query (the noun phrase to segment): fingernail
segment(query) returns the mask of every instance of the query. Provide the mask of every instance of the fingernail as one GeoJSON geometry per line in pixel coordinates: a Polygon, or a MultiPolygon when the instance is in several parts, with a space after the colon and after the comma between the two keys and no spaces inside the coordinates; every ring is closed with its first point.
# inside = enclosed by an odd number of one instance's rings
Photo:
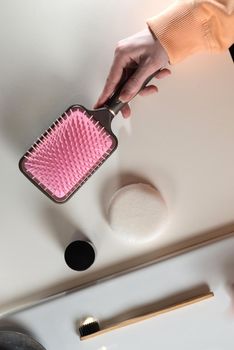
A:
{"type": "Polygon", "coordinates": [[[129,96],[124,94],[122,94],[119,96],[119,100],[123,103],[125,103],[129,101],[129,96]]]}

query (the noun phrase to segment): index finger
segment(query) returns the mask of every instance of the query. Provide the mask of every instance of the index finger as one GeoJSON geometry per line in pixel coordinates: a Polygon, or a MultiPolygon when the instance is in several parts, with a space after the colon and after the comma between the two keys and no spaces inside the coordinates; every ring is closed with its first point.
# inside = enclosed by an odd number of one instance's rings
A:
{"type": "Polygon", "coordinates": [[[114,60],[107,78],[106,81],[105,85],[101,94],[98,99],[98,100],[93,108],[97,108],[103,105],[106,100],[110,97],[115,90],[120,80],[123,73],[124,68],[126,64],[124,56],[115,55],[114,60]]]}

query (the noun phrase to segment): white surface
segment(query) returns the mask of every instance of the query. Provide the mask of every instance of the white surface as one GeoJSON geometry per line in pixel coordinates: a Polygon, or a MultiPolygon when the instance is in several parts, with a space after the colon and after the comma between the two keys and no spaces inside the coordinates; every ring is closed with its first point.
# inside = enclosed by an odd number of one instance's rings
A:
{"type": "Polygon", "coordinates": [[[138,183],[123,186],[123,187],[116,191],[110,201],[108,208],[108,222],[112,230],[116,233],[119,238],[131,243],[136,243],[148,242],[155,238],[158,235],[162,233],[167,222],[168,212],[165,202],[159,192],[155,188],[148,184],[138,183]]]}
{"type": "Polygon", "coordinates": [[[17,164],[20,157],[36,138],[72,103],[80,103],[88,107],[93,105],[103,85],[111,62],[115,45],[118,40],[143,28],[146,18],[166,7],[171,1],[129,0],[124,2],[124,7],[117,1],[65,0],[20,0],[2,0],[0,15],[1,28],[0,35],[1,52],[0,107],[1,207],[0,284],[0,306],[6,305],[16,299],[38,291],[60,288],[62,283],[67,286],[76,285],[83,274],[77,274],[66,267],[63,257],[64,248],[76,230],[84,232],[96,246],[98,254],[96,263],[90,272],[97,271],[105,267],[203,232],[233,222],[234,204],[234,166],[233,157],[234,143],[233,130],[234,126],[233,109],[233,64],[228,52],[217,56],[201,55],[192,58],[174,68],[172,76],[159,83],[159,95],[143,99],[139,97],[132,102],[133,116],[128,122],[118,116],[113,123],[113,128],[119,139],[119,149],[75,196],[67,203],[61,206],[52,203],[42,194],[19,172],[17,164]],[[149,244],[132,246],[117,239],[108,227],[105,216],[106,203],[118,187],[137,178],[148,181],[159,189],[166,201],[170,215],[170,223],[164,235],[149,244]]]}
{"type": "Polygon", "coordinates": [[[234,280],[234,259],[233,255],[234,243],[234,238],[232,238],[181,256],[106,282],[36,307],[17,314],[0,321],[0,328],[11,325],[12,329],[22,328],[31,334],[49,350],[59,349],[68,350],[78,349],[89,350],[127,350],[131,349],[140,350],[144,349],[183,350],[232,350],[234,346],[234,290],[232,285],[234,280]],[[112,319],[119,315],[126,317],[133,315],[131,311],[144,305],[148,305],[197,287],[204,284],[208,284],[215,295],[212,299],[177,310],[137,324],[126,327],[86,341],[81,342],[76,332],[77,324],[87,316],[92,316],[102,321],[106,319],[112,319]]]}

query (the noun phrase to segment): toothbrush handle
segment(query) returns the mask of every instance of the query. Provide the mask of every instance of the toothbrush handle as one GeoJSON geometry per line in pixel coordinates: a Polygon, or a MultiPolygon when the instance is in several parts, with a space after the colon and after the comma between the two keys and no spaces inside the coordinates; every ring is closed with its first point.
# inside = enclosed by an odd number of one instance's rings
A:
{"type": "MultiPolygon", "coordinates": [[[[126,83],[133,74],[135,71],[135,69],[129,69],[127,70],[125,69],[121,79],[117,87],[117,88],[113,94],[108,100],[104,106],[108,109],[115,115],[122,109],[125,104],[126,106],[126,102],[121,102],[119,99],[120,94],[122,90],[122,89],[126,83]]],[[[159,70],[150,75],[145,81],[142,85],[142,86],[138,92],[138,93],[149,83],[152,78],[154,78],[161,69],[159,69],[159,70]]]]}

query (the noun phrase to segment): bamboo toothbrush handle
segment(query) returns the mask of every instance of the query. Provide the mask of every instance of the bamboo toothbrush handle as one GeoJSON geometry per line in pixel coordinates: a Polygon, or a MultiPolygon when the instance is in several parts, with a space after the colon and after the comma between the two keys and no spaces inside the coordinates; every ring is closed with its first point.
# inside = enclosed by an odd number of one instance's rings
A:
{"type": "Polygon", "coordinates": [[[144,315],[132,318],[109,327],[94,333],[81,337],[81,340],[85,340],[108,332],[140,322],[141,322],[168,312],[187,306],[203,301],[210,298],[214,296],[213,292],[207,292],[209,293],[202,294],[198,296],[176,303],[172,305],[144,315]]]}
{"type": "Polygon", "coordinates": [[[176,310],[186,306],[188,306],[207,299],[212,297],[215,295],[211,292],[209,292],[209,293],[195,297],[192,298],[175,304],[144,315],[140,316],[121,322],[113,327],[118,328],[133,324],[152,318],[168,312],[176,310]]]}

